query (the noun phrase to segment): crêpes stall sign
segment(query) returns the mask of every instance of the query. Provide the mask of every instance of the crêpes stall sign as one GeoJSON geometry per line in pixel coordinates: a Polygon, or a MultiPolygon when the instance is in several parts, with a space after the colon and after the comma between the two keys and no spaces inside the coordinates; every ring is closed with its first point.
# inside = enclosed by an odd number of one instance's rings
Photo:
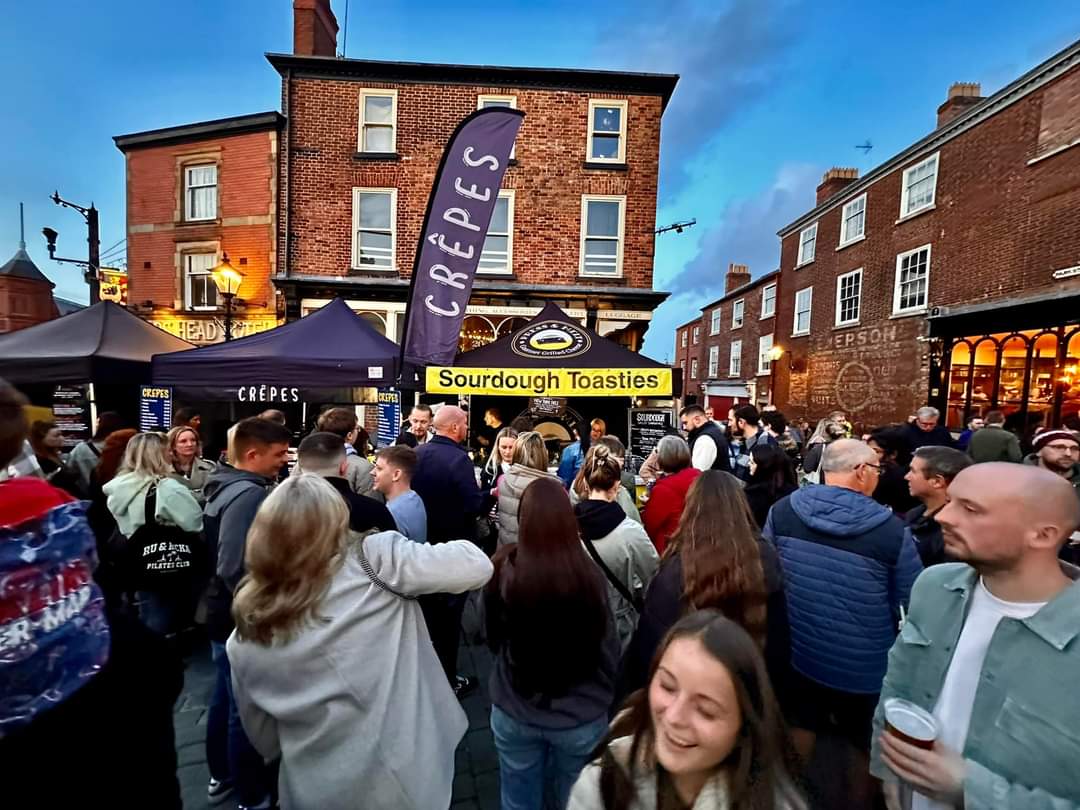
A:
{"type": "Polygon", "coordinates": [[[507,395],[525,395],[537,397],[596,396],[672,396],[673,372],[671,368],[635,353],[579,325],[554,304],[549,303],[535,318],[512,334],[484,347],[457,356],[454,366],[433,366],[426,369],[426,385],[428,393],[507,395]]]}

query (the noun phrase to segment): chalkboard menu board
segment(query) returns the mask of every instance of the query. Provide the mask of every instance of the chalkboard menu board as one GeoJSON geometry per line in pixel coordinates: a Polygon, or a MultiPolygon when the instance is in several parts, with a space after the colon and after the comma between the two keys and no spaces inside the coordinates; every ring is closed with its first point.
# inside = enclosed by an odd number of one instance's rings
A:
{"type": "Polygon", "coordinates": [[[629,415],[629,452],[631,456],[636,456],[644,459],[651,453],[660,439],[674,430],[674,415],[671,409],[655,408],[657,409],[631,409],[629,415]]]}
{"type": "Polygon", "coordinates": [[[530,400],[529,410],[535,415],[558,417],[564,416],[566,407],[566,399],[554,397],[532,397],[530,400]]]}
{"type": "Polygon", "coordinates": [[[145,432],[154,431],[167,431],[171,427],[172,419],[172,387],[144,386],[140,386],[140,401],[139,422],[140,430],[145,432]]]}
{"type": "Polygon", "coordinates": [[[382,447],[393,445],[397,438],[401,425],[401,396],[399,391],[393,390],[380,390],[378,394],[378,417],[377,446],[382,447]]]}
{"type": "Polygon", "coordinates": [[[64,453],[91,437],[91,418],[88,385],[59,385],[54,388],[53,401],[53,419],[62,434],[64,453]]]}

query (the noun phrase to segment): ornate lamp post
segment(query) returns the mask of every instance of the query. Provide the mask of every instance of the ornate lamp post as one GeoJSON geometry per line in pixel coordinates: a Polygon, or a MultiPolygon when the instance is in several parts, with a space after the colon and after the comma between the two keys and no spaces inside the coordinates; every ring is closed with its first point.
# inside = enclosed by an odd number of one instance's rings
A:
{"type": "Polygon", "coordinates": [[[224,337],[226,343],[232,339],[232,310],[233,300],[239,289],[244,276],[231,265],[227,253],[223,253],[222,260],[211,272],[212,277],[219,294],[225,299],[225,314],[224,337]]]}

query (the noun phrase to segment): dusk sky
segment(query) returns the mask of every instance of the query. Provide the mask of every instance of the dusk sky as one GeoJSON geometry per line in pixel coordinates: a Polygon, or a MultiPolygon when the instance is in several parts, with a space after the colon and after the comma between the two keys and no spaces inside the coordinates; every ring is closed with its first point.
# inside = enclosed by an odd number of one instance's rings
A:
{"type": "MultiPolygon", "coordinates": [[[[748,263],[754,276],[777,267],[779,255],[778,229],[812,206],[815,187],[829,166],[856,166],[864,173],[933,129],[937,108],[952,81],[981,81],[984,94],[991,93],[1080,37],[1080,4],[1075,0],[887,3],[732,0],[725,2],[600,2],[440,3],[423,1],[368,3],[352,0],[346,56],[373,59],[615,69],[680,73],[682,78],[664,118],[658,225],[696,217],[698,227],[657,237],[654,288],[673,292],[654,317],[645,352],[662,361],[672,356],[673,328],[720,294],[728,262],[748,263]],[[854,147],[868,140],[874,144],[868,156],[854,147]]],[[[109,256],[124,259],[124,160],[110,138],[118,134],[279,108],[280,81],[262,53],[291,51],[291,2],[283,0],[192,0],[182,3],[125,0],[6,2],[0,58],[0,264],[18,247],[18,201],[26,202],[28,250],[62,297],[85,301],[88,293],[78,268],[49,261],[40,229],[47,225],[59,230],[59,255],[85,257],[85,226],[77,213],[59,209],[47,198],[55,189],[75,203],[95,202],[101,212],[102,251],[120,243],[109,256]]],[[[346,0],[334,0],[333,7],[344,29],[346,0]]]]}

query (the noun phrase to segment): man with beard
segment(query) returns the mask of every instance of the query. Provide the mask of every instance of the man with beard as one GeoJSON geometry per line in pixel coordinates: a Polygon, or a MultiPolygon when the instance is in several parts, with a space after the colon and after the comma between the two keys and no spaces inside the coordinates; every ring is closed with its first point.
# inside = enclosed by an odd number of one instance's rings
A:
{"type": "Polygon", "coordinates": [[[898,778],[913,790],[912,810],[1005,807],[1015,810],[1080,806],[1080,780],[1076,779],[1075,763],[1080,760],[1080,706],[1075,699],[1075,685],[1080,679],[1080,571],[1058,559],[1059,550],[1080,523],[1080,506],[1067,481],[1044,468],[989,462],[962,469],[949,487],[949,500],[936,517],[943,530],[945,551],[956,562],[930,567],[918,578],[912,592],[911,608],[893,649],[875,717],[871,772],[885,781],[888,807],[900,807],[898,778]],[[918,748],[883,730],[886,700],[902,698],[933,714],[939,728],[931,749],[918,748]]]}

